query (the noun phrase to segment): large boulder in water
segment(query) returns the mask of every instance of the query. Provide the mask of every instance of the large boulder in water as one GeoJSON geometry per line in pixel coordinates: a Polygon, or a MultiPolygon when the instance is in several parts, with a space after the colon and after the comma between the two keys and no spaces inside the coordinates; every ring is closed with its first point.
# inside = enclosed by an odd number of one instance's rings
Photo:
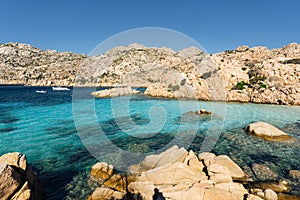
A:
{"type": "Polygon", "coordinates": [[[25,155],[16,152],[14,153],[9,153],[4,155],[0,157],[0,199],[7,200],[5,199],[26,200],[44,200],[44,195],[43,191],[42,186],[38,178],[32,170],[28,165],[25,155]]]}
{"type": "Polygon", "coordinates": [[[266,140],[275,141],[280,141],[291,140],[292,138],[292,137],[272,125],[269,124],[264,122],[256,122],[251,124],[250,124],[246,127],[246,131],[250,134],[260,137],[266,140]]]}

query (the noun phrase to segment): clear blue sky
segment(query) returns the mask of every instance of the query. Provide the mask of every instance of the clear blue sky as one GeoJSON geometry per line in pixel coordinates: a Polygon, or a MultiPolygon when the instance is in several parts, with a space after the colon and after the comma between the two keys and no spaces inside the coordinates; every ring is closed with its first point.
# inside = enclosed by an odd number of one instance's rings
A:
{"type": "Polygon", "coordinates": [[[129,29],[141,27],[162,27],[172,29],[184,33],[196,40],[210,53],[218,52],[228,49],[233,49],[240,45],[247,45],[251,46],[262,45],[271,48],[280,47],[291,42],[300,42],[300,1],[296,0],[277,1],[273,0],[253,0],[249,1],[237,0],[183,0],[177,1],[173,0],[126,0],[96,0],[92,1],[60,0],[1,0],[0,5],[0,43],[15,42],[28,43],[42,49],[54,49],[60,51],[70,51],[78,53],[89,53],[97,44],[115,34],[129,29]]]}

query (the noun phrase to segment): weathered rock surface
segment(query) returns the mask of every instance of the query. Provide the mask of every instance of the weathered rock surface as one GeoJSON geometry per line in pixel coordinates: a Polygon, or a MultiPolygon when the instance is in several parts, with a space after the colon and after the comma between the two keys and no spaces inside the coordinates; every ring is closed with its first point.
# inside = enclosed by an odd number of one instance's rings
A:
{"type": "Polygon", "coordinates": [[[103,162],[98,162],[100,163],[96,163],[92,168],[91,171],[91,175],[102,180],[106,180],[107,179],[113,175],[113,166],[103,162]]]}
{"type": "Polygon", "coordinates": [[[140,165],[142,170],[146,170],[153,169],[158,167],[163,166],[167,164],[172,164],[176,162],[183,162],[188,153],[184,148],[179,148],[176,146],[174,146],[169,149],[157,155],[151,155],[146,157],[141,163],[141,165],[140,165]]]}
{"type": "Polygon", "coordinates": [[[274,191],[270,189],[266,189],[264,192],[264,199],[267,200],[277,200],[278,199],[277,195],[274,191]]]}
{"type": "Polygon", "coordinates": [[[30,167],[28,166],[27,161],[25,155],[18,153],[8,153],[0,157],[0,199],[6,200],[4,199],[21,200],[44,200],[44,195],[41,183],[30,167]]]}
{"type": "MultiPolygon", "coordinates": [[[[280,199],[277,193],[288,192],[288,186],[285,181],[279,182],[259,182],[257,183],[247,182],[246,175],[240,167],[226,155],[222,155],[216,156],[215,154],[206,152],[197,155],[192,151],[187,152],[184,148],[180,148],[174,146],[159,154],[148,156],[139,165],[135,165],[129,168],[134,168],[134,174],[123,175],[119,174],[114,174],[108,178],[109,184],[104,182],[102,187],[97,188],[88,200],[105,199],[133,199],[156,200],[160,199],[173,200],[217,200],[222,199],[227,200],[273,200],[280,199]],[[246,189],[242,183],[244,183],[250,188],[246,189]]],[[[108,164],[100,163],[107,170],[108,164]]],[[[95,173],[95,167],[93,167],[92,172],[95,173]]]]}
{"type": "Polygon", "coordinates": [[[129,95],[133,94],[137,94],[140,92],[136,90],[131,88],[132,87],[122,87],[120,88],[114,88],[98,91],[92,93],[92,95],[98,98],[105,98],[121,96],[129,95]]]}
{"type": "Polygon", "coordinates": [[[249,124],[246,128],[247,132],[254,135],[262,138],[266,140],[276,141],[280,141],[291,140],[292,138],[292,137],[275,127],[267,123],[263,122],[254,122],[256,123],[249,124]]]}
{"type": "Polygon", "coordinates": [[[125,193],[120,192],[109,188],[100,187],[96,189],[88,199],[89,200],[104,200],[119,199],[123,199],[125,193]]]}
{"type": "MultiPolygon", "coordinates": [[[[213,153],[205,152],[196,155],[191,149],[188,153],[184,148],[178,148],[176,145],[159,154],[148,156],[139,164],[131,166],[131,174],[114,174],[108,178],[109,184],[103,184],[102,187],[97,188],[93,194],[89,198],[89,200],[101,199],[135,199],[156,200],[160,199],[173,200],[217,200],[221,199],[236,200],[259,200],[294,199],[298,199],[298,197],[285,194],[290,190],[287,181],[276,182],[278,181],[253,182],[252,179],[248,179],[242,169],[226,155],[221,155],[217,156],[213,153]]],[[[101,163],[106,168],[110,165],[101,163]]]]}
{"type": "Polygon", "coordinates": [[[229,173],[233,180],[238,181],[246,181],[247,178],[245,172],[233,161],[227,156],[225,155],[220,155],[215,157],[212,162],[213,164],[217,164],[227,168],[229,172],[229,173]]]}

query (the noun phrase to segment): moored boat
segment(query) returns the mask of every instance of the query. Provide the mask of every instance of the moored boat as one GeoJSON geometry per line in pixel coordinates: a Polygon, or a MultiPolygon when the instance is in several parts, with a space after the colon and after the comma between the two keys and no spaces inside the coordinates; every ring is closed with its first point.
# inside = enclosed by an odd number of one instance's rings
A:
{"type": "Polygon", "coordinates": [[[39,93],[44,94],[48,92],[44,90],[43,90],[36,90],[36,93],[39,93]]]}
{"type": "Polygon", "coordinates": [[[66,87],[53,87],[51,88],[55,91],[69,91],[70,89],[66,87]]]}

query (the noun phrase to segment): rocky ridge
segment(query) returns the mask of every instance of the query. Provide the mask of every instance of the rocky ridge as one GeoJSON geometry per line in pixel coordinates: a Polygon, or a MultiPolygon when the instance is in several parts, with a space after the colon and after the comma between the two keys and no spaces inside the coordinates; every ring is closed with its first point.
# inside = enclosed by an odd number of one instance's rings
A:
{"type": "Polygon", "coordinates": [[[0,84],[22,84],[34,86],[70,86],[74,84],[76,73],[78,71],[79,65],[86,56],[84,55],[75,54],[70,52],[58,52],[54,50],[41,50],[32,46],[27,44],[17,43],[9,43],[5,44],[0,44],[0,84]]]}
{"type": "Polygon", "coordinates": [[[177,51],[167,48],[149,48],[139,44],[116,47],[100,55],[91,57],[64,52],[60,53],[50,50],[43,51],[25,44],[13,43],[0,45],[0,66],[1,74],[0,79],[2,84],[10,84],[14,83],[30,85],[103,86],[120,86],[147,87],[145,94],[156,97],[179,98],[190,98],[204,100],[212,100],[283,104],[300,105],[300,44],[293,43],[281,48],[269,50],[265,47],[254,47],[242,46],[235,49],[209,55],[197,48],[193,47],[177,51]]]}

